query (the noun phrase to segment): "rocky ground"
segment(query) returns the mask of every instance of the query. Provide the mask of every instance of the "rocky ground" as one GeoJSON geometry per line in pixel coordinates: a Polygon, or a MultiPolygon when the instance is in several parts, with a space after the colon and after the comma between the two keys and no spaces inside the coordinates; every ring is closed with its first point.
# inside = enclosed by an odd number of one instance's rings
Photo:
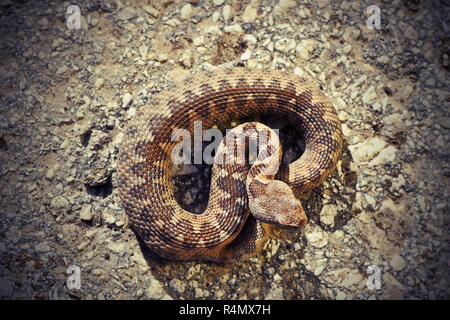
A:
{"type": "MultiPolygon", "coordinates": [[[[449,155],[450,11],[444,1],[301,1],[286,0],[142,1],[6,1],[0,1],[0,77],[0,177],[0,231],[0,297],[11,299],[399,299],[408,298],[449,299],[448,266],[449,155]],[[166,261],[152,254],[129,227],[117,194],[116,159],[124,129],[136,112],[152,95],[198,71],[232,65],[284,70],[315,82],[333,102],[338,112],[346,142],[344,154],[335,173],[304,202],[310,220],[301,232],[276,230],[260,255],[241,263],[227,264],[166,261]],[[81,29],[68,30],[65,10],[73,3],[81,8],[81,29]],[[381,30],[369,29],[366,24],[370,4],[377,4],[381,10],[381,30]],[[68,266],[79,266],[81,273],[81,289],[69,289],[66,283],[68,266]],[[376,276],[372,270],[380,270],[380,287],[370,289],[366,282],[376,276]]],[[[197,211],[206,200],[209,168],[196,168],[176,181],[181,203],[197,211]]],[[[287,160],[295,151],[295,142],[286,148],[287,160]]],[[[293,136],[285,129],[285,140],[293,136]]]]}

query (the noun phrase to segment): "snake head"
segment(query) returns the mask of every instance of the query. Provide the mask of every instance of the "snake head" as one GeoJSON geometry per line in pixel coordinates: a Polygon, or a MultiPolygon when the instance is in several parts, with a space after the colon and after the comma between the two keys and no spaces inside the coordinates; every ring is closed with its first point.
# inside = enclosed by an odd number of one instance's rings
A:
{"type": "Polygon", "coordinates": [[[265,184],[255,181],[249,185],[249,204],[251,213],[259,220],[276,225],[283,228],[293,228],[300,229],[306,224],[307,218],[304,210],[299,200],[295,198],[295,196],[291,188],[285,183],[278,180],[272,180],[265,184]]]}

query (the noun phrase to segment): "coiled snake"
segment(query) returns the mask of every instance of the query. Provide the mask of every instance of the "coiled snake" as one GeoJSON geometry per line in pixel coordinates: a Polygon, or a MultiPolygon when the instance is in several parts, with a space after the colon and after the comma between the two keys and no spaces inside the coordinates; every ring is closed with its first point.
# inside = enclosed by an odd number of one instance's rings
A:
{"type": "Polygon", "coordinates": [[[268,223],[286,227],[300,228],[308,221],[300,202],[294,196],[308,191],[321,184],[334,168],[341,153],[343,142],[340,125],[335,109],[319,90],[312,85],[301,81],[297,77],[277,71],[266,71],[258,69],[230,68],[196,75],[182,85],[166,90],[156,96],[139,112],[126,131],[119,153],[118,170],[119,193],[125,210],[133,227],[149,247],[158,254],[169,259],[186,260],[233,261],[242,260],[256,253],[268,238],[268,223]],[[281,153],[278,137],[263,124],[252,122],[242,124],[231,131],[221,143],[217,150],[213,164],[209,200],[206,210],[200,214],[194,214],[182,209],[175,198],[172,181],[173,172],[172,151],[178,142],[171,139],[173,131],[180,128],[193,130],[194,121],[202,121],[203,130],[229,122],[268,114],[282,117],[294,125],[305,138],[305,150],[301,157],[287,166],[280,168],[274,179],[281,153]],[[264,133],[268,138],[252,166],[246,163],[219,161],[227,156],[236,159],[236,145],[249,131],[260,141],[264,133]],[[228,138],[231,133],[234,140],[228,138]]]}

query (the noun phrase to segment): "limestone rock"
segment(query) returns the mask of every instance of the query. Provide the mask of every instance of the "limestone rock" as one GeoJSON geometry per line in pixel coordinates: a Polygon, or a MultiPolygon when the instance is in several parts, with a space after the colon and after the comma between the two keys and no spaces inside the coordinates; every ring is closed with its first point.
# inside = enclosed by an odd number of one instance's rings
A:
{"type": "Polygon", "coordinates": [[[89,204],[86,204],[85,206],[84,204],[80,211],[79,215],[81,220],[86,221],[90,221],[93,219],[94,215],[92,208],[93,207],[89,204]]]}
{"type": "Polygon", "coordinates": [[[187,3],[182,7],[180,11],[180,15],[182,19],[189,19],[191,16],[193,12],[191,4],[187,3]]]}
{"type": "Polygon", "coordinates": [[[378,137],[372,137],[358,144],[349,147],[349,149],[355,162],[364,162],[369,161],[375,158],[380,152],[382,150],[386,147],[387,143],[382,139],[378,137]]]}

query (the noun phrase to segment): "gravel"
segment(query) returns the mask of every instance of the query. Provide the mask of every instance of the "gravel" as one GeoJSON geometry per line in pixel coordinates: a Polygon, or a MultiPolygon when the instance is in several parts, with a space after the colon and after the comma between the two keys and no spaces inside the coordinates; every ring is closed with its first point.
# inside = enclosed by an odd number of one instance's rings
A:
{"type": "MultiPolygon", "coordinates": [[[[2,207],[0,218],[0,299],[428,299],[448,299],[449,223],[449,107],[449,8],[436,1],[392,1],[381,5],[381,30],[371,30],[366,25],[368,1],[306,1],[299,5],[294,0],[229,1],[154,1],[150,3],[113,1],[63,1],[5,2],[1,4],[0,81],[0,198],[2,207]],[[129,226],[117,193],[116,160],[124,129],[139,109],[156,93],[196,72],[225,66],[242,66],[284,70],[316,83],[333,102],[342,122],[346,145],[336,171],[303,202],[310,220],[302,231],[275,230],[259,256],[238,263],[228,264],[166,261],[149,251],[129,226]],[[66,9],[73,3],[81,8],[81,29],[69,30],[66,24],[66,9]],[[66,271],[71,266],[80,267],[81,289],[68,289],[66,271]],[[372,290],[367,284],[373,277],[373,267],[380,272],[380,287],[372,290]]],[[[174,181],[179,203],[194,212],[203,210],[208,198],[210,166],[186,167],[174,181]]],[[[290,127],[280,130],[285,152],[284,162],[302,153],[302,146],[290,127]]]]}

